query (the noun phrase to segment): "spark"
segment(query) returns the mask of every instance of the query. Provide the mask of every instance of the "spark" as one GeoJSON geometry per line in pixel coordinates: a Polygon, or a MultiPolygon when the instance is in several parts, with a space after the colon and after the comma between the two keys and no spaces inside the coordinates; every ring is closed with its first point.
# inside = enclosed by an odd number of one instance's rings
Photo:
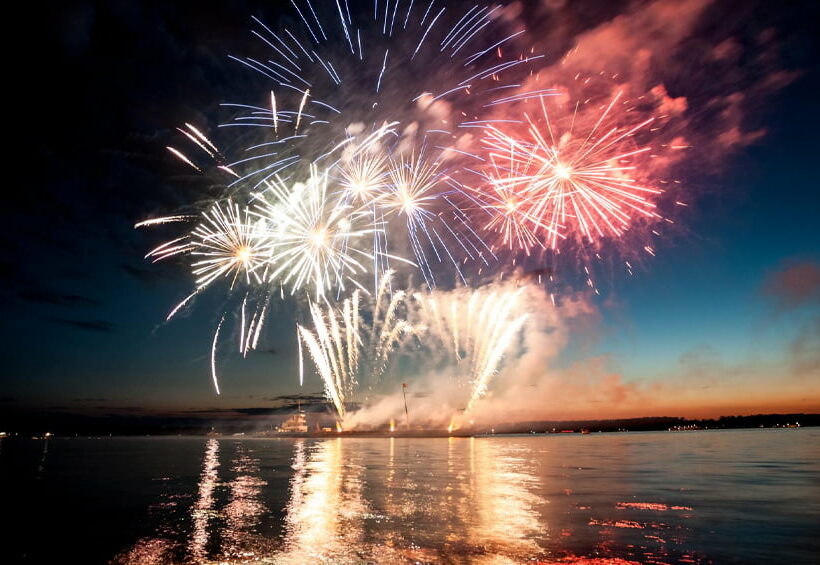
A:
{"type": "Polygon", "coordinates": [[[137,228],[176,222],[186,222],[197,217],[194,215],[174,215],[162,217],[154,218],[141,221],[135,224],[133,228],[137,228]]]}
{"type": "Polygon", "coordinates": [[[167,149],[181,160],[199,172],[203,171],[197,166],[186,156],[181,152],[173,147],[167,146],[166,149],[167,149]]]}
{"type": "Polygon", "coordinates": [[[274,130],[275,133],[278,134],[278,115],[276,101],[275,93],[271,90],[271,108],[273,120],[274,130]]]}
{"type": "Polygon", "coordinates": [[[186,122],[184,125],[198,138],[209,146],[216,153],[220,152],[219,151],[215,144],[210,141],[200,130],[191,124],[186,122]]]}
{"type": "Polygon", "coordinates": [[[268,235],[264,223],[253,219],[248,209],[241,210],[238,204],[229,201],[223,206],[218,202],[203,214],[203,222],[193,230],[190,246],[190,254],[197,259],[191,266],[196,279],[196,285],[200,288],[206,287],[220,277],[232,277],[231,288],[235,284],[240,274],[244,274],[247,283],[263,281],[259,271],[268,261],[268,235]]]}
{"type": "Polygon", "coordinates": [[[294,130],[295,132],[298,131],[302,116],[303,112],[310,90],[306,89],[300,103],[295,125],[294,130]]]}
{"type": "Polygon", "coordinates": [[[216,393],[218,395],[220,394],[220,390],[218,380],[216,368],[216,356],[217,344],[220,331],[225,318],[223,314],[215,330],[211,351],[211,368],[212,378],[216,393]]]}
{"type": "MultiPolygon", "coordinates": [[[[535,193],[520,195],[516,177],[490,182],[505,171],[485,172],[484,186],[469,187],[461,178],[463,161],[485,158],[485,150],[460,141],[458,128],[506,127],[503,121],[481,120],[473,111],[500,97],[492,91],[522,84],[534,56],[516,52],[513,41],[524,32],[486,33],[487,26],[499,22],[496,5],[476,5],[459,15],[433,2],[375,6],[371,29],[353,22],[348,7],[337,0],[333,17],[325,20],[311,3],[290,2],[309,36],[254,20],[253,37],[269,50],[267,57],[229,57],[274,82],[249,104],[223,104],[232,112],[229,122],[218,125],[225,136],[243,131],[227,145],[235,148],[250,127],[259,134],[243,154],[228,159],[201,130],[186,122],[180,129],[197,160],[172,147],[166,148],[178,159],[203,174],[218,173],[219,184],[229,175],[226,189],[197,214],[179,214],[144,220],[137,227],[200,220],[195,226],[149,251],[148,260],[178,258],[188,262],[194,278],[194,290],[171,311],[168,320],[208,287],[224,288],[228,296],[211,347],[212,374],[217,391],[216,344],[224,320],[237,320],[241,354],[257,347],[272,296],[309,302],[310,324],[297,325],[301,385],[304,379],[303,348],[322,377],[329,399],[343,420],[345,402],[361,381],[376,382],[384,375],[396,349],[415,329],[407,319],[406,291],[392,289],[392,267],[397,261],[421,272],[429,290],[436,286],[434,263],[448,263],[466,285],[462,265],[494,256],[466,208],[481,202],[493,214],[510,216],[484,229],[505,231],[508,238],[530,246],[547,232],[564,228],[530,212],[538,200],[535,193]],[[495,200],[484,202],[478,195],[489,186],[495,200]],[[360,320],[360,309],[369,310],[370,322],[360,320]]],[[[534,142],[525,139],[514,146],[512,167],[520,177],[532,173],[521,161],[534,142]]],[[[534,92],[505,97],[509,103],[533,102],[534,92]]],[[[561,182],[577,182],[579,165],[566,161],[572,173],[561,182]]],[[[457,344],[471,335],[466,329],[452,337],[457,344]]]]}

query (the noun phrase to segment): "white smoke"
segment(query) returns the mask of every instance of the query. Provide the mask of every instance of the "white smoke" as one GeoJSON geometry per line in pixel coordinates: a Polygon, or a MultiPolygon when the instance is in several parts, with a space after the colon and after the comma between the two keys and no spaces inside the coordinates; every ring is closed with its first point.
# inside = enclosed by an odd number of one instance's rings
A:
{"type": "Polygon", "coordinates": [[[397,363],[401,370],[394,370],[381,386],[361,396],[362,407],[348,415],[345,421],[345,429],[382,427],[392,420],[402,426],[407,418],[413,428],[444,429],[453,422],[464,425],[472,421],[484,424],[507,421],[511,414],[521,412],[521,407],[535,408],[540,402],[532,397],[535,390],[539,395],[555,387],[544,383],[551,381],[551,369],[568,344],[571,327],[576,320],[595,315],[596,311],[583,298],[569,297],[556,307],[543,287],[523,284],[519,279],[493,284],[477,289],[434,290],[421,296],[427,307],[416,306],[415,321],[419,337],[416,347],[397,363]],[[505,324],[514,330],[514,335],[506,343],[501,360],[495,366],[496,370],[487,383],[487,389],[465,413],[475,389],[475,365],[482,366],[481,359],[487,359],[486,348],[497,344],[479,341],[486,335],[499,335],[497,326],[505,324]],[[504,300],[514,297],[506,311],[501,312],[504,300]],[[516,320],[524,320],[519,326],[513,326],[516,320]],[[431,309],[439,314],[431,316],[431,309]],[[486,317],[480,317],[483,309],[486,317]]]}

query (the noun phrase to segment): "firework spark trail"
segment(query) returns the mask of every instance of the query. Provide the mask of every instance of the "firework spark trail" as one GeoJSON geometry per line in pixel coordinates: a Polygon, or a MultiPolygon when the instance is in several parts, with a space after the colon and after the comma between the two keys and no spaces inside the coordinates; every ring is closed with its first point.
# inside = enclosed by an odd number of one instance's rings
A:
{"type": "MultiPolygon", "coordinates": [[[[249,146],[250,155],[226,165],[218,148],[201,130],[188,123],[177,130],[215,162],[218,169],[236,178],[230,187],[253,182],[248,200],[259,215],[258,198],[273,193],[275,202],[267,200],[266,214],[285,209],[300,221],[265,218],[270,238],[267,265],[254,264],[243,270],[275,285],[275,275],[286,279],[278,284],[291,286],[291,294],[309,285],[320,297],[335,284],[341,292],[346,282],[365,272],[362,257],[372,258],[374,286],[378,286],[382,273],[390,267],[390,258],[407,261],[388,252],[387,225],[403,217],[413,254],[430,287],[436,285],[430,259],[450,261],[464,282],[457,255],[482,256],[480,236],[462,218],[463,230],[441,219],[440,208],[450,206],[458,216],[457,204],[443,197],[438,185],[443,175],[438,157],[421,158],[429,132],[451,133],[425,124],[432,117],[441,118],[437,105],[471,99],[484,80],[488,91],[496,90],[501,71],[528,58],[514,57],[498,64],[491,49],[479,45],[478,32],[494,20],[496,8],[473,6],[450,28],[434,29],[445,9],[408,5],[401,33],[393,37],[399,3],[395,4],[392,17],[375,10],[372,22],[351,17],[349,6],[337,3],[331,19],[323,23],[323,11],[295,0],[292,4],[313,41],[302,39],[298,28],[268,26],[256,17],[253,35],[273,51],[267,61],[229,56],[273,81],[268,107],[246,104],[224,104],[238,111],[231,122],[219,127],[246,126],[273,132],[275,140],[249,146]],[[412,57],[425,53],[418,64],[435,71],[428,63],[446,52],[451,56],[468,44],[479,49],[464,62],[445,63],[473,77],[437,95],[418,84],[420,94],[411,96],[398,61],[387,67],[388,52],[408,56],[408,46],[415,46],[412,57]],[[347,214],[346,203],[324,206],[328,196],[315,179],[342,176],[342,187],[356,197],[355,205],[370,209],[372,228],[332,235],[318,227],[320,210],[328,220],[347,214]],[[292,187],[308,186],[311,205],[299,206],[289,199],[284,209],[278,201],[288,197],[279,176],[286,169],[299,170],[310,164],[308,179],[292,187]],[[334,155],[359,140],[348,132],[355,124],[359,131],[373,130],[345,166],[334,155]],[[327,25],[340,25],[355,64],[351,65],[328,38],[327,25]],[[362,32],[369,30],[367,43],[385,54],[377,63],[361,57],[362,32]],[[368,233],[372,237],[372,253],[363,251],[355,240],[368,233]],[[375,79],[375,92],[360,86],[359,76],[375,79]],[[392,114],[408,125],[402,135],[394,130],[399,121],[384,119],[392,114]],[[352,39],[354,30],[360,51],[357,61],[352,39]],[[417,131],[420,123],[423,129],[408,142],[406,131],[417,131]],[[398,140],[391,145],[382,139],[390,133],[398,140]],[[276,150],[259,154],[255,149],[275,146],[276,150]],[[296,105],[296,112],[283,109],[283,103],[296,105]],[[332,86],[319,79],[324,75],[332,79],[332,86]],[[396,88],[408,96],[395,97],[396,88]],[[379,87],[390,83],[389,92],[379,87]],[[294,79],[306,88],[294,86],[294,79]],[[337,160],[321,165],[328,158],[337,160]]],[[[197,285],[206,285],[246,261],[224,254],[199,263],[197,285]]],[[[154,250],[153,259],[196,252],[198,234],[194,233],[175,246],[154,250]]],[[[205,169],[178,149],[168,148],[176,157],[200,172],[205,169]]],[[[203,235],[219,240],[219,227],[210,225],[199,229],[211,232],[203,235]]],[[[443,82],[430,79],[429,84],[439,90],[443,82]]],[[[218,209],[209,223],[220,222],[218,209]]],[[[359,217],[358,210],[349,210],[349,217],[359,217]]],[[[495,44],[507,43],[516,33],[495,44]]],[[[342,217],[336,228],[347,223],[342,217]]],[[[230,229],[222,228],[231,240],[230,229]]],[[[148,223],[164,223],[159,218],[148,223]]]]}
{"type": "Polygon", "coordinates": [[[418,293],[413,296],[418,307],[413,312],[418,319],[416,325],[427,329],[430,338],[453,350],[454,358],[459,366],[466,365],[469,394],[464,413],[468,413],[486,392],[490,382],[497,373],[503,358],[512,348],[515,339],[523,328],[529,315],[523,312],[522,289],[502,291],[479,289],[469,291],[469,298],[465,297],[463,292],[441,293],[440,297],[418,293]],[[458,306],[467,303],[466,312],[462,313],[458,306]],[[439,301],[449,302],[449,307],[442,307],[439,301]]]}
{"type": "Polygon", "coordinates": [[[334,380],[333,373],[327,358],[327,351],[318,341],[316,335],[312,333],[307,329],[298,325],[299,338],[303,341],[309,352],[319,374],[323,381],[325,394],[328,399],[332,402],[335,409],[340,418],[344,418],[345,410],[343,402],[338,393],[338,389],[334,380]]]}
{"type": "MultiPolygon", "coordinates": [[[[406,320],[396,314],[405,301],[405,292],[400,291],[390,294],[389,289],[392,273],[388,272],[381,282],[376,298],[371,307],[371,320],[369,324],[360,318],[360,293],[358,289],[338,307],[329,306],[324,308],[313,302],[310,306],[312,330],[302,325],[297,325],[297,337],[301,348],[304,343],[313,361],[316,371],[322,380],[327,398],[333,405],[340,421],[344,420],[346,412],[345,403],[350,401],[361,383],[375,384],[381,379],[393,353],[412,332],[412,328],[406,320]]],[[[300,364],[300,376],[303,370],[300,364]]]]}
{"type": "Polygon", "coordinates": [[[166,322],[170,321],[177,312],[182,308],[193,298],[199,293],[199,289],[197,289],[177,304],[169,313],[166,318],[166,322]]]}
{"type": "MultiPolygon", "coordinates": [[[[487,160],[489,171],[480,173],[471,169],[479,178],[481,183],[478,187],[470,185],[459,185],[460,189],[470,196],[471,201],[477,204],[484,213],[479,216],[477,220],[485,232],[497,234],[497,241],[493,244],[493,248],[505,248],[513,252],[522,252],[529,256],[532,249],[538,247],[545,249],[546,247],[537,234],[539,227],[551,231],[551,227],[544,224],[530,212],[532,206],[531,197],[522,190],[518,190],[521,178],[526,176],[526,169],[516,157],[515,146],[511,141],[508,152],[490,153],[487,160]]],[[[565,237],[559,233],[559,237],[565,237]]]]}
{"type": "Polygon", "coordinates": [[[184,154],[180,151],[172,147],[166,147],[171,153],[184,162],[199,172],[203,171],[196,165],[184,154]]]}
{"type": "Polygon", "coordinates": [[[216,394],[219,395],[220,391],[217,374],[216,365],[216,353],[219,334],[224,320],[224,313],[216,328],[213,339],[211,350],[211,368],[212,378],[216,394]]]}
{"type": "MultiPolygon", "coordinates": [[[[434,221],[437,217],[435,210],[439,197],[437,189],[441,176],[438,162],[426,160],[423,155],[411,155],[397,160],[390,159],[389,164],[387,189],[378,199],[377,205],[384,209],[388,218],[392,215],[403,217],[406,223],[408,232],[417,262],[430,286],[435,286],[435,280],[429,260],[424,251],[425,246],[419,235],[424,234],[435,254],[440,259],[436,242],[442,242],[436,230],[434,221]],[[435,241],[430,233],[436,236],[435,241]]],[[[442,243],[441,247],[449,254],[449,249],[442,243]]],[[[453,261],[454,267],[458,269],[457,261],[453,261]]]]}
{"type": "Polygon", "coordinates": [[[482,254],[478,246],[486,248],[477,233],[465,222],[465,230],[459,230],[459,224],[451,227],[442,217],[440,211],[442,204],[452,209],[462,223],[458,208],[446,195],[444,179],[446,175],[440,160],[429,158],[422,153],[397,156],[380,146],[384,133],[376,131],[358,145],[348,145],[354,156],[340,159],[339,174],[342,191],[347,201],[370,209],[375,223],[387,226],[393,219],[402,218],[406,225],[412,251],[415,257],[415,263],[386,253],[387,241],[385,230],[375,233],[373,239],[375,280],[377,284],[383,271],[390,267],[387,258],[391,257],[420,268],[430,288],[435,286],[435,279],[430,259],[425,251],[427,244],[440,263],[446,255],[462,280],[466,282],[452,251],[445,242],[442,233],[453,235],[452,240],[471,258],[482,254]]]}
{"type": "Polygon", "coordinates": [[[485,331],[480,334],[483,339],[479,340],[480,346],[476,349],[482,352],[474,361],[472,369],[472,392],[465,409],[465,414],[470,412],[475,403],[486,393],[490,381],[497,372],[500,362],[516,336],[528,318],[528,314],[522,314],[514,317],[512,311],[517,304],[521,290],[514,293],[509,292],[500,299],[501,305],[496,305],[495,296],[486,300],[482,309],[482,318],[491,317],[495,320],[502,320],[502,323],[490,322],[491,331],[485,331]]]}
{"type": "Polygon", "coordinates": [[[245,330],[245,308],[250,292],[248,292],[243,300],[242,315],[240,331],[240,352],[245,358],[249,351],[257,348],[263,325],[264,325],[265,315],[270,302],[270,292],[262,292],[263,297],[257,300],[249,324],[245,330]]]}
{"type": "Polygon", "coordinates": [[[172,215],[163,217],[147,219],[139,222],[134,225],[135,228],[157,225],[176,222],[186,222],[197,217],[194,215],[172,215]]]}
{"type": "MultiPolygon", "coordinates": [[[[171,240],[150,251],[146,256],[156,261],[165,259],[181,254],[186,254],[200,258],[191,264],[197,288],[202,289],[221,277],[233,275],[230,285],[232,289],[239,275],[244,273],[247,282],[261,282],[256,270],[267,262],[266,241],[267,234],[264,227],[251,220],[248,209],[240,209],[239,205],[228,200],[224,205],[216,203],[207,211],[202,214],[202,221],[189,235],[171,240]]],[[[193,216],[173,216],[165,218],[159,218],[140,223],[165,223],[171,221],[189,221],[193,216]]]]}

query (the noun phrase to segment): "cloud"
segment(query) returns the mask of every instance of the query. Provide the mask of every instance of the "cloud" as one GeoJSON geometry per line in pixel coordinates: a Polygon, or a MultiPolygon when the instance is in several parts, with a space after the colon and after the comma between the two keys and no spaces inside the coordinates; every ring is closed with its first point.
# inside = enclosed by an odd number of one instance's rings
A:
{"type": "MultiPolygon", "coordinates": [[[[224,418],[248,416],[251,417],[261,417],[290,415],[299,408],[305,412],[314,413],[321,413],[329,411],[329,405],[327,401],[323,396],[313,401],[309,402],[296,402],[283,404],[274,407],[268,406],[261,406],[239,407],[194,409],[183,411],[184,414],[195,414],[201,417],[224,418]]],[[[354,409],[359,407],[351,402],[350,407],[354,409]]]]}
{"type": "MultiPolygon", "coordinates": [[[[598,114],[602,102],[620,92],[634,123],[654,116],[651,144],[654,155],[641,167],[652,168],[655,176],[660,178],[682,159],[697,160],[700,169],[720,169],[727,155],[755,142],[765,135],[765,129],[754,123],[755,115],[771,95],[789,85],[802,73],[798,70],[783,68],[782,53],[789,47],[774,27],[761,29],[762,19],[752,10],[738,11],[713,0],[652,0],[630,3],[619,9],[614,3],[605,9],[583,11],[574,3],[549,3],[543,7],[548,17],[529,26],[531,38],[548,54],[547,65],[533,64],[535,70],[519,91],[529,92],[545,88],[556,88],[559,96],[547,98],[547,103],[562,106],[568,114],[598,114]],[[687,146],[686,152],[671,149],[687,146]]],[[[536,101],[521,104],[535,113],[536,101]]]]}
{"type": "Polygon", "coordinates": [[[816,378],[820,377],[820,316],[815,316],[814,318],[804,323],[801,327],[796,338],[791,343],[788,348],[794,372],[799,375],[804,375],[808,381],[808,377],[816,378]]]}
{"type": "Polygon", "coordinates": [[[132,265],[131,264],[121,263],[119,266],[120,269],[132,277],[144,283],[149,284],[154,282],[162,276],[158,270],[154,269],[149,269],[132,265]]]}
{"type": "Polygon", "coordinates": [[[797,329],[796,334],[787,347],[785,355],[790,364],[791,373],[805,383],[820,376],[820,264],[814,261],[792,261],[771,272],[764,281],[761,287],[762,294],[770,300],[776,309],[775,317],[788,317],[789,324],[797,329]]]}
{"type": "Polygon", "coordinates": [[[122,413],[139,413],[148,411],[146,408],[138,406],[112,406],[103,405],[99,406],[94,406],[95,409],[103,411],[107,411],[107,416],[116,416],[122,413]]]}
{"type": "Polygon", "coordinates": [[[778,307],[783,310],[797,308],[820,302],[820,263],[809,261],[788,264],[777,271],[770,274],[763,284],[762,290],[765,295],[773,300],[778,307]]]}
{"type": "Polygon", "coordinates": [[[315,403],[326,402],[325,396],[321,393],[317,392],[316,393],[300,394],[288,394],[265,398],[265,400],[280,403],[291,403],[289,404],[300,402],[315,403]]]}
{"type": "Polygon", "coordinates": [[[54,323],[68,326],[83,330],[99,332],[110,332],[115,329],[116,325],[110,322],[102,320],[82,320],[48,317],[46,320],[54,323]]]}
{"type": "Polygon", "coordinates": [[[43,287],[30,284],[18,291],[18,297],[23,300],[34,303],[70,307],[93,306],[99,306],[101,303],[97,300],[81,295],[64,293],[43,287]]]}
{"type": "MultiPolygon", "coordinates": [[[[540,420],[591,419],[656,416],[693,417],[820,410],[820,319],[813,318],[799,328],[797,337],[782,355],[726,359],[717,346],[704,344],[682,352],[677,362],[643,378],[623,373],[617,358],[607,354],[587,354],[600,329],[601,315],[593,301],[583,294],[565,296],[554,307],[542,287],[531,287],[522,308],[531,314],[517,341],[511,343],[487,391],[468,414],[463,414],[469,397],[469,356],[455,361],[451,345],[425,349],[422,356],[409,365],[414,375],[408,380],[407,403],[412,424],[443,429],[452,421],[472,420],[481,425],[540,420]]],[[[404,418],[404,398],[397,378],[388,379],[381,391],[372,391],[369,399],[360,410],[350,410],[344,424],[346,429],[381,425],[404,418]]],[[[447,296],[460,296],[458,291],[434,291],[441,308],[446,310],[447,296]]],[[[801,286],[796,294],[803,299],[808,295],[801,286]]],[[[798,271],[786,270],[787,281],[798,271]]],[[[793,292],[793,285],[778,285],[793,292]]]]}

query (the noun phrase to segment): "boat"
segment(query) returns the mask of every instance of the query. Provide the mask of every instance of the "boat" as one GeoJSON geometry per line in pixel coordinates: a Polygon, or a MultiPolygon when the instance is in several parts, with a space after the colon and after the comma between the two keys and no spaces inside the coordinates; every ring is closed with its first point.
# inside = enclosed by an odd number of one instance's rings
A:
{"type": "Polygon", "coordinates": [[[308,429],[305,412],[299,408],[296,413],[283,422],[280,428],[281,431],[287,433],[307,433],[308,429]]]}

